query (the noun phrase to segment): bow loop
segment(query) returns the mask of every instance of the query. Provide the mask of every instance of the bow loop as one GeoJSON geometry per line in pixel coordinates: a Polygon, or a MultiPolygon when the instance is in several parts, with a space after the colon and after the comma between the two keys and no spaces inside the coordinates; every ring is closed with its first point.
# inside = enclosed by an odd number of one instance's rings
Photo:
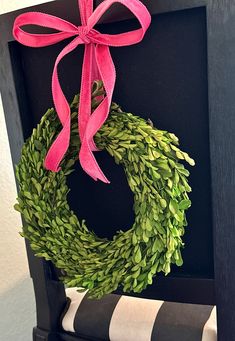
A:
{"type": "Polygon", "coordinates": [[[141,1],[135,0],[105,0],[98,6],[89,18],[87,22],[87,25],[92,28],[97,24],[100,19],[108,10],[114,3],[119,3],[127,8],[136,18],[139,21],[141,28],[132,31],[119,34],[103,34],[99,33],[94,37],[94,41],[100,44],[116,47],[132,45],[140,42],[143,38],[151,22],[151,17],[148,11],[141,1]]]}
{"type": "Polygon", "coordinates": [[[51,45],[59,42],[63,40],[71,37],[77,34],[77,27],[73,24],[69,22],[55,16],[43,13],[37,12],[29,12],[20,15],[16,18],[14,23],[13,30],[13,35],[16,40],[21,43],[27,46],[34,47],[42,47],[51,45]],[[27,25],[39,26],[53,29],[60,32],[53,33],[41,34],[33,34],[25,31],[20,27],[25,26],[29,26],[27,25]]]}
{"type": "Polygon", "coordinates": [[[97,150],[93,141],[94,136],[107,119],[114,89],[116,76],[115,68],[109,50],[109,46],[125,46],[138,43],[143,39],[144,35],[150,24],[151,18],[149,13],[145,6],[138,0],[105,0],[93,11],[93,0],[78,0],[78,4],[80,9],[81,22],[81,26],[77,26],[67,21],[52,15],[36,12],[30,12],[19,15],[14,22],[13,31],[13,35],[17,41],[27,46],[34,47],[39,47],[48,46],[56,43],[68,38],[75,37],[60,53],[57,58],[55,64],[52,77],[52,91],[55,107],[60,120],[63,127],[47,154],[45,161],[45,166],[48,170],[57,171],[61,168],[59,166],[66,153],[69,146],[70,134],[70,107],[61,88],[58,75],[58,65],[63,58],[81,44],[85,44],[85,49],[82,72],[79,107],[79,133],[81,142],[80,155],[80,162],[84,171],[96,180],[99,179],[107,183],[108,181],[94,158],[93,151],[97,150]],[[115,35],[103,34],[94,29],[100,18],[114,3],[120,3],[129,9],[139,21],[141,28],[136,30],[115,35]],[[103,82],[106,96],[102,96],[100,103],[93,113],[91,113],[91,88],[92,84],[95,80],[99,80],[103,82]],[[34,34],[25,31],[21,28],[28,25],[34,25],[56,30],[56,33],[34,34]]]}

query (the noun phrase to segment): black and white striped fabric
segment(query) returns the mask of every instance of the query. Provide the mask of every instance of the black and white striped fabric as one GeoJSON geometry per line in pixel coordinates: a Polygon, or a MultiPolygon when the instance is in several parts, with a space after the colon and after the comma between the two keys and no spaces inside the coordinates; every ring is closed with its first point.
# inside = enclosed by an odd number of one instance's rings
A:
{"type": "Polygon", "coordinates": [[[216,307],[212,306],[168,302],[138,298],[128,296],[112,294],[106,296],[100,300],[96,300],[88,299],[86,293],[78,293],[74,287],[66,290],[69,303],[63,316],[62,322],[62,326],[65,331],[74,333],[89,340],[134,341],[217,341],[216,307]]]}

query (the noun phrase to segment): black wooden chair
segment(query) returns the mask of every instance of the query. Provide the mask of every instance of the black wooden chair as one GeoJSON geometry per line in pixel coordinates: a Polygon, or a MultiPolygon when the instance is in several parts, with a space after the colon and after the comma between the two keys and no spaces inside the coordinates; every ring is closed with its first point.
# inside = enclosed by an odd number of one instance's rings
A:
{"type": "MultiPolygon", "coordinates": [[[[165,277],[159,276],[153,285],[143,292],[140,297],[179,302],[217,305],[218,315],[218,341],[231,341],[235,332],[235,312],[234,308],[235,292],[235,232],[234,227],[235,215],[234,204],[235,200],[234,181],[235,154],[233,149],[235,144],[235,122],[234,118],[235,98],[235,40],[234,36],[235,26],[234,1],[208,0],[144,0],[153,16],[152,26],[141,44],[130,47],[111,49],[118,75],[114,98],[125,109],[152,120],[156,126],[176,133],[180,138],[182,148],[190,152],[197,164],[191,171],[192,199],[193,204],[188,215],[189,225],[185,235],[184,265],[180,268],[173,267],[171,275],[165,277]]],[[[56,56],[65,43],[41,49],[29,49],[14,42],[11,33],[12,26],[15,16],[27,10],[21,10],[0,17],[0,86],[6,118],[13,162],[18,163],[21,146],[48,107],[52,106],[50,87],[52,67],[56,56]]],[[[94,183],[78,168],[68,179],[71,189],[70,204],[100,235],[111,237],[117,229],[130,225],[132,221],[132,198],[122,171],[107,155],[100,153],[97,158],[113,183],[109,186],[99,183],[94,183]],[[79,203],[79,195],[86,199],[79,203]],[[88,207],[88,201],[93,208],[92,213],[88,207]]],[[[61,330],[60,318],[67,302],[64,286],[58,279],[58,271],[51,263],[35,257],[26,242],[30,271],[35,291],[37,314],[37,326],[34,330],[34,340],[81,340],[61,330]]],[[[62,84],[66,94],[70,99],[78,92],[81,73],[82,49],[79,48],[64,60],[61,74],[62,84]]],[[[127,12],[120,7],[114,6],[107,16],[102,19],[99,29],[111,32],[134,28],[136,24],[127,12]]],[[[58,0],[29,9],[54,14],[79,24],[79,19],[76,0],[58,0]]]]}

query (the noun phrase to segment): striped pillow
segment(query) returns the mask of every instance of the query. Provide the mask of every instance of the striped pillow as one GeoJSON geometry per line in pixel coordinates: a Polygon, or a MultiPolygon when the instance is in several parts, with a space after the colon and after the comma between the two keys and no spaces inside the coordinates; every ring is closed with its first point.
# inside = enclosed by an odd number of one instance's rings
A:
{"type": "Polygon", "coordinates": [[[107,295],[100,300],[87,299],[86,293],[78,293],[74,287],[66,290],[69,303],[63,316],[62,322],[62,326],[65,331],[74,333],[89,340],[134,341],[217,341],[216,313],[216,307],[210,306],[191,304],[176,303],[145,299],[113,294],[107,295]]]}

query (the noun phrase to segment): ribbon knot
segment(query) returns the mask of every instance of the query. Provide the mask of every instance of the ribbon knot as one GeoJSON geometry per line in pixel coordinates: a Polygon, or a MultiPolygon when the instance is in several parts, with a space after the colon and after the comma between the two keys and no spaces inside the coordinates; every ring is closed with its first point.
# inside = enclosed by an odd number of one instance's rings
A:
{"type": "Polygon", "coordinates": [[[78,34],[81,39],[82,40],[84,44],[89,44],[91,42],[89,36],[89,30],[87,26],[79,26],[77,27],[78,31],[78,34]]]}
{"type": "Polygon", "coordinates": [[[79,158],[82,167],[86,173],[96,180],[98,179],[107,183],[109,182],[100,168],[92,152],[98,150],[95,145],[93,138],[97,132],[105,122],[108,116],[115,84],[116,76],[115,68],[113,63],[109,49],[110,46],[116,47],[136,44],[142,40],[150,24],[151,20],[150,14],[144,5],[138,0],[106,0],[99,4],[93,13],[93,0],[78,0],[80,10],[81,22],[81,26],[77,26],[58,17],[38,12],[30,12],[19,15],[14,22],[13,31],[14,38],[19,42],[27,46],[34,47],[39,47],[48,46],[56,43],[68,38],[74,37],[74,39],[61,51],[56,59],[52,76],[52,92],[55,108],[62,125],[62,129],[50,148],[44,162],[46,169],[56,172],[60,170],[59,166],[68,149],[70,141],[70,132],[71,118],[70,107],[61,88],[57,71],[58,65],[63,58],[81,44],[85,44],[85,49],[83,63],[79,106],[78,110],[79,126],[79,132],[81,143],[79,158]],[[129,9],[139,21],[141,28],[136,30],[113,35],[100,33],[94,29],[100,18],[114,3],[120,3],[129,9]],[[102,80],[106,95],[102,99],[98,107],[92,113],[91,108],[91,93],[92,85],[95,80],[102,80]],[[49,34],[33,34],[26,32],[21,27],[26,25],[35,25],[54,29],[60,32],[49,34]]]}

